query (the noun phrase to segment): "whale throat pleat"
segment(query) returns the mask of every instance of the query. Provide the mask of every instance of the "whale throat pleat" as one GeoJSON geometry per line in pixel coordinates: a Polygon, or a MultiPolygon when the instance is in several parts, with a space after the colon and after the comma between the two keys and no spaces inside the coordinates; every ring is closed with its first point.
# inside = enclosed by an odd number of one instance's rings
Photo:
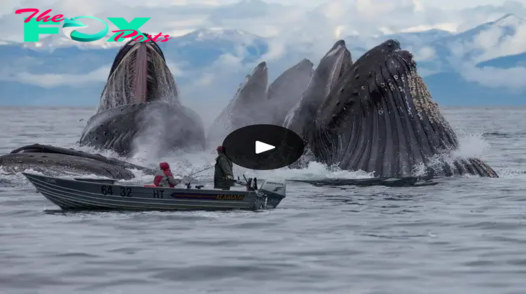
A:
{"type": "Polygon", "coordinates": [[[422,79],[418,74],[411,54],[400,49],[397,41],[387,41],[371,50],[358,59],[337,83],[317,112],[313,151],[318,160],[330,165],[336,164],[343,169],[370,172],[379,177],[395,177],[414,176],[423,165],[426,171],[430,168],[437,169],[439,174],[447,175],[458,174],[476,174],[486,176],[496,176],[495,172],[479,159],[452,159],[450,155],[459,146],[458,139],[453,129],[442,115],[422,79]]]}

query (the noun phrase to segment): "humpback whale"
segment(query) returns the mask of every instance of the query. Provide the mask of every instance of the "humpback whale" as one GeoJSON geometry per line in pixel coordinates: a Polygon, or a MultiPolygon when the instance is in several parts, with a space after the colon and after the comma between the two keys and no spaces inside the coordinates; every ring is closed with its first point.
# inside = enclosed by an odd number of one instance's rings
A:
{"type": "Polygon", "coordinates": [[[325,56],[321,59],[301,97],[293,107],[288,109],[288,112],[284,121],[283,126],[295,132],[303,138],[308,148],[308,142],[312,141],[312,132],[314,128],[314,118],[319,107],[326,98],[330,91],[342,76],[350,67],[352,63],[351,53],[346,47],[345,41],[339,40],[333,46],[325,56]]]}
{"type": "Polygon", "coordinates": [[[89,119],[82,133],[79,144],[94,147],[98,149],[109,149],[123,156],[133,155],[142,144],[149,144],[148,152],[164,152],[177,149],[205,150],[205,140],[204,127],[198,114],[192,110],[182,105],[179,96],[179,91],[174,79],[167,65],[163,52],[155,42],[138,42],[129,40],[119,51],[113,63],[105,86],[100,98],[100,102],[96,114],[89,119]],[[157,150],[150,150],[153,146],[157,150]]]}
{"type": "Polygon", "coordinates": [[[458,159],[450,159],[450,153],[459,147],[458,138],[450,125],[442,115],[422,79],[418,74],[416,64],[411,53],[401,49],[398,41],[390,39],[368,51],[355,62],[341,77],[318,107],[315,115],[307,114],[314,122],[313,134],[308,139],[313,153],[317,160],[330,165],[338,165],[341,169],[373,172],[376,177],[404,177],[413,175],[417,166],[424,167],[427,172],[437,176],[448,176],[470,174],[485,177],[498,177],[497,173],[485,163],[476,158],[458,159]]]}
{"type": "Polygon", "coordinates": [[[249,125],[263,123],[267,120],[267,115],[262,109],[264,106],[267,93],[268,79],[268,70],[266,62],[261,62],[254,68],[252,72],[245,77],[245,81],[239,87],[234,97],[230,102],[223,110],[216,119],[209,130],[208,135],[208,140],[221,142],[231,131],[249,125]]]}
{"type": "Polygon", "coordinates": [[[269,85],[267,92],[267,107],[270,108],[269,114],[269,119],[266,123],[277,125],[282,125],[289,110],[301,99],[301,95],[308,85],[314,72],[313,63],[307,59],[303,59],[297,64],[286,70],[269,85]]]}
{"type": "MultiPolygon", "coordinates": [[[[179,99],[179,91],[171,73],[166,64],[163,52],[155,42],[135,42],[130,39],[119,51],[114,60],[96,112],[88,121],[79,140],[79,145],[91,146],[100,149],[112,150],[122,156],[130,156],[144,143],[149,144],[147,152],[151,155],[156,153],[179,149],[203,150],[205,146],[204,128],[198,114],[182,105],[179,99]]],[[[36,144],[21,147],[8,154],[0,156],[0,166],[6,172],[18,172],[29,168],[45,172],[66,172],[94,174],[119,179],[129,179],[135,177],[130,169],[136,169],[153,175],[153,170],[122,161],[71,149],[36,144]]]]}
{"type": "MultiPolygon", "coordinates": [[[[304,60],[281,75],[268,87],[268,70],[265,62],[259,63],[238,90],[234,98],[219,116],[210,130],[211,135],[222,140],[229,131],[251,124],[268,123],[282,124],[302,137],[314,160],[348,170],[361,170],[373,173],[378,177],[412,177],[416,170],[423,167],[428,174],[443,176],[470,174],[486,177],[499,177],[492,168],[478,158],[456,159],[451,156],[459,145],[457,136],[438,108],[418,73],[412,54],[402,49],[396,40],[388,40],[368,51],[354,63],[344,41],[340,39],[320,61],[313,73],[310,61],[304,60]],[[281,109],[276,108],[278,100],[282,102],[281,109]]],[[[152,145],[162,151],[188,148],[194,150],[205,149],[204,129],[197,113],[183,106],[180,100],[177,86],[167,66],[161,49],[153,42],[137,42],[129,41],[118,53],[114,61],[96,113],[89,119],[78,144],[111,150],[126,156],[133,154],[144,141],[150,139],[154,141],[152,145]]],[[[17,172],[29,168],[46,172],[61,171],[86,172],[118,179],[133,179],[132,169],[137,169],[152,175],[152,170],[122,161],[70,149],[35,144],[21,147],[8,154],[0,156],[0,167],[7,171],[17,172]]]]}
{"type": "Polygon", "coordinates": [[[126,162],[105,157],[99,154],[91,154],[77,150],[58,147],[47,145],[34,144],[21,147],[14,150],[7,154],[0,156],[0,166],[4,171],[12,173],[21,172],[27,169],[32,169],[46,174],[61,173],[65,171],[84,174],[88,173],[116,179],[132,179],[134,176],[130,169],[134,169],[139,170],[147,174],[154,174],[153,170],[126,162]]]}
{"type": "Polygon", "coordinates": [[[303,59],[298,63],[285,71],[279,76],[268,86],[268,70],[266,62],[259,63],[250,74],[246,76],[245,81],[241,84],[234,97],[216,119],[209,131],[209,140],[223,140],[226,135],[237,129],[248,125],[257,124],[270,124],[281,125],[283,122],[288,111],[301,97],[302,92],[305,90],[313,73],[313,63],[307,59],[303,59]]]}

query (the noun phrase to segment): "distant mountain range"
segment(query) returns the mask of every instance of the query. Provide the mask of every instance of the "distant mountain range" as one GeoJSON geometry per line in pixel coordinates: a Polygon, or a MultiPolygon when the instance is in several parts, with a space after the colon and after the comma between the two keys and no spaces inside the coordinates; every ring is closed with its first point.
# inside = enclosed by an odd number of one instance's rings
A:
{"type": "MultiPolygon", "coordinates": [[[[521,47],[521,34],[526,28],[526,20],[511,14],[507,14],[495,21],[484,24],[458,34],[434,29],[415,33],[401,33],[376,37],[351,36],[343,37],[350,49],[355,60],[373,46],[387,39],[392,38],[399,40],[403,48],[411,51],[415,56],[419,70],[436,101],[442,105],[509,105],[526,104],[526,47],[521,47]]],[[[37,43],[21,43],[3,42],[0,46],[0,61],[2,65],[0,72],[0,105],[96,105],[105,82],[111,63],[117,52],[117,48],[104,48],[86,44],[76,43],[60,35],[52,35],[37,43]]],[[[273,39],[260,37],[241,30],[220,30],[202,29],[160,44],[170,64],[177,82],[182,90],[183,100],[190,105],[209,105],[210,99],[215,99],[222,104],[233,97],[239,85],[254,66],[273,50],[273,39]]],[[[287,68],[307,57],[316,65],[319,60],[334,43],[327,43],[325,52],[304,56],[309,49],[301,46],[284,46],[285,53],[279,58],[268,60],[271,78],[275,78],[287,68]]],[[[251,13],[259,13],[253,9],[251,13]]]]}

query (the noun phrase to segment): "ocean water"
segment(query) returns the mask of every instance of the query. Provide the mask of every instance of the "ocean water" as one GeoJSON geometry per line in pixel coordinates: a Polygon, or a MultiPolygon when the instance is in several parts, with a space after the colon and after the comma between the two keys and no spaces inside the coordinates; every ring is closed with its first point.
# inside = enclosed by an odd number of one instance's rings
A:
{"type": "MultiPolygon", "coordinates": [[[[0,176],[0,294],[45,293],[128,293],[252,293],[447,294],[523,294],[526,290],[526,147],[526,108],[446,108],[442,111],[462,139],[459,155],[479,157],[488,162],[502,177],[497,179],[465,177],[442,180],[438,186],[411,188],[366,187],[314,187],[307,184],[287,184],[288,196],[276,210],[263,212],[63,213],[41,195],[20,175],[0,176]]],[[[73,148],[94,108],[0,108],[0,155],[26,144],[39,143],[73,148]]],[[[235,168],[235,173],[278,178],[363,177],[363,173],[328,170],[320,164],[314,164],[303,170],[279,170],[261,173],[235,168]]],[[[167,156],[177,172],[186,173],[209,164],[215,158],[212,152],[189,155],[179,154],[167,156]]],[[[146,165],[161,161],[143,155],[131,160],[146,165]]],[[[148,177],[138,174],[136,181],[151,181],[148,177]]],[[[207,170],[200,180],[207,182],[211,175],[207,170]]]]}

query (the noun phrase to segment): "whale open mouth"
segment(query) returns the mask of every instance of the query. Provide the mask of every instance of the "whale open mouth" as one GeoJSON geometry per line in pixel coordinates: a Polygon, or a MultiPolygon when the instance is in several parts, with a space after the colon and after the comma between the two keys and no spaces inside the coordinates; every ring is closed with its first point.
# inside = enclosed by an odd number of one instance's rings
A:
{"type": "Polygon", "coordinates": [[[140,138],[153,136],[157,146],[162,146],[164,151],[168,150],[183,149],[189,146],[200,149],[204,147],[204,129],[200,118],[182,105],[179,99],[179,91],[174,78],[166,62],[163,52],[155,42],[139,42],[130,40],[118,51],[111,68],[106,84],[102,93],[96,114],[90,117],[82,133],[79,144],[91,146],[98,149],[107,149],[112,150],[123,156],[133,155],[140,138]]]}
{"type": "Polygon", "coordinates": [[[157,44],[153,42],[143,42],[129,41],[117,54],[112,66],[110,72],[106,85],[101,96],[101,100],[98,111],[102,111],[113,108],[125,105],[139,104],[147,102],[158,101],[164,101],[178,104],[178,89],[167,65],[163,53],[157,44]]]}
{"type": "Polygon", "coordinates": [[[128,104],[136,104],[154,101],[159,99],[161,90],[159,84],[163,83],[166,75],[163,71],[161,64],[165,64],[165,60],[163,55],[159,53],[158,45],[152,42],[135,42],[135,44],[131,43],[132,49],[127,53],[130,55],[126,61],[129,72],[128,81],[133,99],[128,104]]]}
{"type": "Polygon", "coordinates": [[[138,104],[141,103],[147,102],[148,76],[148,58],[147,45],[139,44],[135,54],[135,58],[133,71],[133,75],[132,90],[134,94],[134,102],[138,104]]]}
{"type": "Polygon", "coordinates": [[[368,171],[379,177],[403,177],[415,175],[415,168],[422,166],[426,167],[426,174],[431,174],[430,170],[442,175],[463,174],[467,173],[488,176],[497,175],[488,165],[476,160],[455,161],[452,165],[442,158],[458,147],[458,142],[455,132],[440,112],[438,106],[433,100],[422,79],[417,73],[416,64],[411,53],[400,48],[400,44],[395,40],[388,40],[362,55],[343,76],[320,107],[316,121],[314,152],[318,160],[329,165],[336,164],[343,169],[368,171]],[[440,160],[437,164],[433,163],[434,159],[440,160]]]}

